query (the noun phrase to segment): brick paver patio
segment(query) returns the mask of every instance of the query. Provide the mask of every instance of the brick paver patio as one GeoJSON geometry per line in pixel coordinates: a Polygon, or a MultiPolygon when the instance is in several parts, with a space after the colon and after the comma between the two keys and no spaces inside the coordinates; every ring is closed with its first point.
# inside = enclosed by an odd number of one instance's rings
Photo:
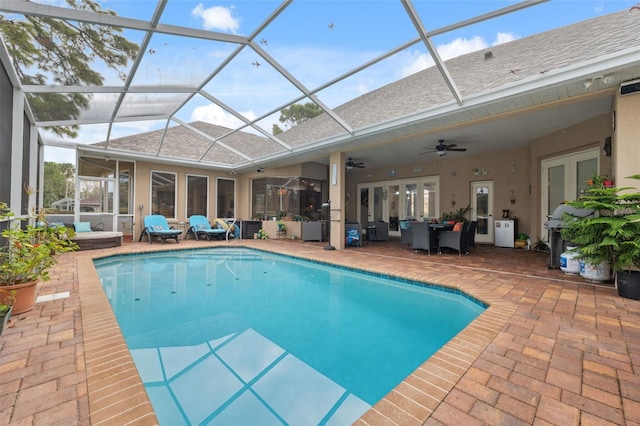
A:
{"type": "Polygon", "coordinates": [[[139,251],[240,244],[459,288],[491,305],[488,310],[426,362],[358,421],[361,425],[416,424],[470,425],[481,424],[554,424],[571,425],[640,424],[640,302],[619,297],[612,287],[585,284],[582,279],[547,269],[545,254],[480,246],[469,256],[416,254],[400,249],[398,240],[339,251],[321,250],[325,244],[286,240],[240,242],[181,241],[177,244],[128,243],[119,248],[65,254],[52,272],[52,281],[40,284],[39,295],[51,295],[69,292],[69,296],[39,303],[32,311],[14,317],[0,339],[0,424],[22,425],[117,424],[158,424],[91,263],[92,256],[139,251]]]}

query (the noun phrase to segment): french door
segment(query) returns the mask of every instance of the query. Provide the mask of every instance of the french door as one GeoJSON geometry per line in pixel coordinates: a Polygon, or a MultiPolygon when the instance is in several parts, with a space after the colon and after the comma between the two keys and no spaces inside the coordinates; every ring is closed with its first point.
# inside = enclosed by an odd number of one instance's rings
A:
{"type": "Polygon", "coordinates": [[[436,176],[417,180],[399,180],[362,184],[358,185],[359,202],[357,215],[361,224],[365,224],[370,221],[384,221],[389,223],[389,231],[391,235],[399,234],[398,220],[406,219],[422,221],[439,216],[439,197],[438,192],[439,180],[436,176]]]}
{"type": "Polygon", "coordinates": [[[562,202],[576,200],[586,189],[588,180],[599,171],[599,148],[592,149],[568,155],[561,156],[541,161],[541,203],[540,226],[540,236],[546,236],[548,231],[543,227],[548,218],[562,202]]]}
{"type": "Polygon", "coordinates": [[[494,196],[493,185],[493,181],[478,181],[471,183],[471,220],[476,220],[478,224],[477,227],[475,241],[481,243],[494,244],[494,214],[493,200],[494,196]]]}

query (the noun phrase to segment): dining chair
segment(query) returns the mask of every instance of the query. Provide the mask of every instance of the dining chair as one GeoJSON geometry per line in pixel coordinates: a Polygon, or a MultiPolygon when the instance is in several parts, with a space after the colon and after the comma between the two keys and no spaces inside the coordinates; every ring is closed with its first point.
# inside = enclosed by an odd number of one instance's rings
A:
{"type": "Polygon", "coordinates": [[[441,231],[439,232],[438,249],[439,253],[442,254],[442,248],[457,250],[460,257],[464,253],[468,253],[468,233],[469,223],[465,222],[461,230],[441,231]]]}
{"type": "Polygon", "coordinates": [[[471,249],[472,247],[475,251],[475,238],[477,227],[477,221],[470,221],[467,230],[467,250],[471,249]]]}
{"type": "Polygon", "coordinates": [[[426,250],[430,257],[431,251],[431,234],[430,230],[429,223],[425,222],[415,222],[411,224],[411,232],[412,236],[411,247],[412,250],[426,250]]]}
{"type": "Polygon", "coordinates": [[[400,220],[399,223],[400,232],[401,236],[400,241],[401,249],[404,244],[407,244],[410,249],[413,238],[412,232],[411,221],[407,220],[400,220]]]}

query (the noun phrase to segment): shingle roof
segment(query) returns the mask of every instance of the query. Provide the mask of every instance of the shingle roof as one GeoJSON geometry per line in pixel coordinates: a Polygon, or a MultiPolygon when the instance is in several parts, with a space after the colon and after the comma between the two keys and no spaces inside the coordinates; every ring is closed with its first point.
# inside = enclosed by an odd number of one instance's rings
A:
{"type": "MultiPolygon", "coordinates": [[[[640,13],[622,11],[531,36],[454,58],[445,62],[447,68],[464,99],[505,86],[515,86],[526,81],[531,81],[562,69],[591,61],[606,55],[640,45],[640,13]],[[487,50],[491,51],[490,59],[484,58],[487,50]]],[[[429,115],[428,110],[440,105],[451,104],[455,101],[439,70],[434,66],[360,96],[334,109],[335,113],[356,131],[391,120],[419,113],[429,115]]],[[[210,140],[183,126],[169,128],[161,146],[163,130],[149,132],[109,141],[110,148],[210,163],[214,165],[236,165],[249,160],[217,143],[204,155],[211,144],[210,140]]],[[[221,143],[244,154],[251,159],[256,160],[288,151],[279,144],[269,139],[244,132],[231,132],[229,128],[197,121],[192,126],[215,138],[220,138],[221,143]]],[[[327,114],[321,115],[292,128],[277,136],[281,140],[295,149],[337,138],[349,139],[347,132],[327,114]]],[[[452,120],[466,121],[469,115],[462,115],[452,120]]],[[[442,121],[435,121],[433,126],[448,124],[442,121]]],[[[484,110],[483,114],[492,114],[484,110]]],[[[571,96],[566,93],[560,96],[571,96]]]]}

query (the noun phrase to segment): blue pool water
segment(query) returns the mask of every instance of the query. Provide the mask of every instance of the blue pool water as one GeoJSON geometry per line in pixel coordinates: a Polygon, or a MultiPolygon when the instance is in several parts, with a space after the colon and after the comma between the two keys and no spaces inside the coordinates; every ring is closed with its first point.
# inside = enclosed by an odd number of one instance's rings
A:
{"type": "Polygon", "coordinates": [[[96,268],[157,415],[162,425],[199,424],[304,424],[351,424],[484,310],[484,306],[462,295],[434,288],[244,248],[211,248],[136,255],[116,256],[95,261],[96,268]]]}

